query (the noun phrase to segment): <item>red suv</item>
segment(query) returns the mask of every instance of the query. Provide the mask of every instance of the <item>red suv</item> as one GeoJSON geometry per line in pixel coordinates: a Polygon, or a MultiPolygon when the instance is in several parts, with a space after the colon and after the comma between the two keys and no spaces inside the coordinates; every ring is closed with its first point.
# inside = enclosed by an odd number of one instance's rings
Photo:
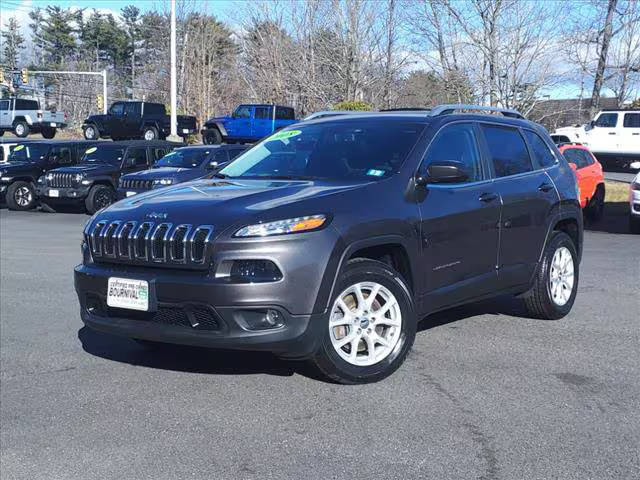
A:
{"type": "Polygon", "coordinates": [[[562,144],[557,147],[575,171],[580,191],[580,202],[586,216],[590,219],[596,221],[602,217],[604,209],[605,193],[605,188],[603,171],[602,166],[591,152],[584,146],[577,144],[562,144]]]}

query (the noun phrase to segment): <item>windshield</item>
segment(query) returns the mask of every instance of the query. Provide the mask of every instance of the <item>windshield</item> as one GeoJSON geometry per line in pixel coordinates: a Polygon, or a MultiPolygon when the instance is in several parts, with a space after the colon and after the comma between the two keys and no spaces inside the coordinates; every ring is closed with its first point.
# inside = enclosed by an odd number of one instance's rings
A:
{"type": "Polygon", "coordinates": [[[50,147],[49,145],[37,144],[30,145],[18,145],[13,148],[7,159],[8,162],[21,162],[38,163],[43,160],[46,156],[50,147]]]}
{"type": "Polygon", "coordinates": [[[116,147],[112,145],[100,145],[87,148],[81,160],[81,163],[107,163],[116,165],[120,165],[124,154],[124,149],[116,147]]]}
{"type": "Polygon", "coordinates": [[[319,179],[341,180],[345,179],[372,180],[386,178],[398,171],[425,126],[419,123],[399,122],[391,122],[387,120],[365,120],[359,119],[298,126],[292,129],[279,131],[240,156],[235,162],[223,169],[220,173],[227,176],[248,178],[319,179]]]}
{"type": "Polygon", "coordinates": [[[160,159],[154,164],[153,168],[165,167],[188,168],[194,168],[199,166],[207,157],[210,154],[211,150],[198,148],[182,148],[173,151],[160,159]]]}

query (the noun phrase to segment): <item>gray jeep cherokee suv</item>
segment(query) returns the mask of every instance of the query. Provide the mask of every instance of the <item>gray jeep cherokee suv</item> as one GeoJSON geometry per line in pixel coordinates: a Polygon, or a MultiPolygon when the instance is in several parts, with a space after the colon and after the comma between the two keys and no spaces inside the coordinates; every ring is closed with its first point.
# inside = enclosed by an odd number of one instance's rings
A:
{"type": "Polygon", "coordinates": [[[500,110],[502,116],[472,114],[478,107],[444,105],[427,112],[405,112],[339,116],[291,125],[254,146],[212,179],[189,182],[125,199],[97,213],[86,225],[82,246],[83,262],[75,268],[75,284],[84,323],[95,330],[131,337],[148,346],[167,343],[272,351],[281,357],[310,360],[328,377],[342,383],[362,383],[380,380],[401,366],[415,339],[417,322],[429,313],[500,294],[522,295],[531,316],[558,319],[569,313],[576,295],[582,244],[582,216],[573,172],[542,127],[523,119],[516,111],[500,110]]]}

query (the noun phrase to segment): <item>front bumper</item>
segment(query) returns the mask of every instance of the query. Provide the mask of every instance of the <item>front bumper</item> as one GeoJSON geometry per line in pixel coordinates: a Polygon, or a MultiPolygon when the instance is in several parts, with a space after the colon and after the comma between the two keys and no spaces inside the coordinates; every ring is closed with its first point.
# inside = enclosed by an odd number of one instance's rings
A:
{"type": "Polygon", "coordinates": [[[224,285],[214,279],[205,279],[202,275],[183,272],[169,276],[165,270],[162,274],[139,269],[115,272],[101,267],[80,265],[75,268],[74,282],[80,305],[81,319],[87,327],[103,332],[123,336],[161,342],[205,347],[269,351],[292,358],[306,358],[316,351],[321,334],[324,314],[294,315],[275,301],[256,304],[246,292],[252,285],[224,285]],[[149,297],[150,313],[107,307],[106,302],[108,279],[111,275],[149,281],[149,297]],[[244,319],[247,315],[258,314],[272,308],[279,312],[282,325],[268,329],[261,330],[249,329],[244,319]],[[207,312],[207,328],[197,328],[186,321],[185,311],[207,312]],[[246,302],[238,301],[243,296],[246,302]],[[182,315],[183,320],[176,320],[182,315]]]}
{"type": "Polygon", "coordinates": [[[116,192],[116,196],[117,200],[121,200],[125,198],[150,191],[149,189],[138,189],[128,188],[126,189],[122,188],[118,188],[116,192]]]}
{"type": "Polygon", "coordinates": [[[77,187],[65,187],[57,188],[59,187],[39,186],[37,188],[37,193],[41,200],[49,202],[57,202],[72,203],[83,200],[87,197],[91,186],[83,186],[81,185],[77,187]]]}
{"type": "Polygon", "coordinates": [[[634,190],[630,189],[629,199],[630,207],[630,211],[631,215],[640,217],[640,190],[634,190]]]}

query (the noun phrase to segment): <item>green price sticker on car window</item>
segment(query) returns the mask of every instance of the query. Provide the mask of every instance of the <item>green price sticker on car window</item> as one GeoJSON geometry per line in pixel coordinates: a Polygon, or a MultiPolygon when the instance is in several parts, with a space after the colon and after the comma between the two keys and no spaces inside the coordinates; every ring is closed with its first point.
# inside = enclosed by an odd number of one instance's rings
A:
{"type": "Polygon", "coordinates": [[[299,130],[287,130],[289,131],[284,131],[278,132],[273,135],[266,140],[266,141],[270,142],[271,141],[275,141],[279,140],[282,141],[286,139],[300,135],[302,132],[299,130]]]}
{"type": "Polygon", "coordinates": [[[17,151],[19,151],[24,149],[24,145],[18,145],[12,150],[17,151]]]}
{"type": "Polygon", "coordinates": [[[97,147],[92,147],[88,149],[85,152],[85,154],[89,154],[94,152],[97,151],[97,147]]]}

